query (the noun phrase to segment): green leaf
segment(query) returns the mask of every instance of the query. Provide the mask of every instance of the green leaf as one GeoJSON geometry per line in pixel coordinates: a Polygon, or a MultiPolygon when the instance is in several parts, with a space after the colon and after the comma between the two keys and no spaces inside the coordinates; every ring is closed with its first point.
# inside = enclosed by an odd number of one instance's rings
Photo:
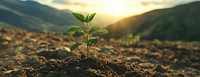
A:
{"type": "Polygon", "coordinates": [[[89,19],[89,14],[88,14],[85,19],[86,20],[84,20],[87,24],[89,19]]]}
{"type": "Polygon", "coordinates": [[[70,27],[67,31],[67,33],[76,32],[83,32],[83,29],[79,26],[74,26],[70,27]]]}
{"type": "Polygon", "coordinates": [[[90,33],[94,31],[101,30],[100,26],[93,25],[95,26],[91,26],[89,30],[89,34],[90,33]]]}
{"type": "Polygon", "coordinates": [[[76,13],[72,13],[74,16],[82,22],[85,22],[85,18],[82,14],[76,13]]]}
{"type": "Polygon", "coordinates": [[[96,37],[90,38],[88,41],[88,46],[91,46],[97,44],[97,43],[99,39],[99,37],[97,35],[96,37]]]}
{"type": "Polygon", "coordinates": [[[95,31],[91,33],[91,35],[96,36],[107,34],[109,32],[105,29],[100,29],[102,30],[95,31]]]}
{"type": "Polygon", "coordinates": [[[86,23],[91,22],[96,14],[97,13],[92,13],[94,14],[87,15],[86,19],[85,20],[86,23]]]}
{"type": "Polygon", "coordinates": [[[72,52],[78,47],[83,44],[79,42],[75,43],[70,49],[70,52],[72,52]]]}
{"type": "Polygon", "coordinates": [[[84,35],[84,32],[74,32],[72,33],[68,33],[70,34],[74,37],[80,37],[84,35]]]}

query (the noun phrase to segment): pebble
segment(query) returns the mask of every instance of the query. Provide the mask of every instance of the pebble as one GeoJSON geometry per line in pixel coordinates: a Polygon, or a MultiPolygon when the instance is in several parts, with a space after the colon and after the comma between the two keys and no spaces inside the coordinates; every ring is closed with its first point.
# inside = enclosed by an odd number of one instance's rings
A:
{"type": "Polygon", "coordinates": [[[12,38],[7,36],[5,36],[4,35],[3,40],[10,41],[12,40],[12,38]]]}
{"type": "Polygon", "coordinates": [[[117,50],[112,46],[105,46],[103,47],[102,47],[100,51],[105,52],[109,51],[113,52],[117,50]]]}
{"type": "Polygon", "coordinates": [[[30,38],[26,38],[25,41],[26,42],[37,42],[37,40],[35,39],[30,38]]]}
{"type": "Polygon", "coordinates": [[[71,53],[70,52],[70,48],[68,47],[61,47],[54,49],[42,48],[38,50],[38,55],[43,56],[48,58],[52,57],[53,58],[59,58],[59,59],[70,56],[73,54],[71,53]]]}

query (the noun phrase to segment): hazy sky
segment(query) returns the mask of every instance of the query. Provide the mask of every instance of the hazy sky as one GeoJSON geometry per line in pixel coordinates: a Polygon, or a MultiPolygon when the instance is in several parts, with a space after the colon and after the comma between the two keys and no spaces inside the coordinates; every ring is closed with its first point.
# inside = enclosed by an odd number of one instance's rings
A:
{"type": "Polygon", "coordinates": [[[74,12],[79,12],[94,13],[92,12],[99,13],[109,15],[117,17],[123,17],[127,16],[140,14],[151,10],[156,9],[163,8],[172,7],[176,5],[187,3],[195,1],[200,1],[200,0],[34,0],[47,5],[54,7],[58,9],[68,9],[74,12]]]}

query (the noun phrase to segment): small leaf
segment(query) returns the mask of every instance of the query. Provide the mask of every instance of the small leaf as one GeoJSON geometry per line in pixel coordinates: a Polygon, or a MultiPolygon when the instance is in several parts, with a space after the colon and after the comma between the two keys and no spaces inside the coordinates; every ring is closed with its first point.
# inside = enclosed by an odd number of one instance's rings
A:
{"type": "Polygon", "coordinates": [[[95,26],[91,26],[89,30],[89,34],[90,33],[94,31],[100,30],[102,29],[98,26],[94,25],[95,26]]]}
{"type": "Polygon", "coordinates": [[[88,45],[91,46],[97,44],[97,43],[99,39],[98,35],[97,37],[90,38],[88,41],[88,45]]]}
{"type": "Polygon", "coordinates": [[[82,14],[76,13],[72,13],[74,16],[82,22],[85,22],[85,18],[82,14]]]}
{"type": "Polygon", "coordinates": [[[85,20],[86,23],[87,21],[87,23],[92,21],[94,17],[96,14],[97,13],[93,13],[93,14],[88,15],[85,20]]]}
{"type": "Polygon", "coordinates": [[[107,34],[109,32],[105,29],[100,29],[102,30],[95,31],[91,33],[93,36],[97,36],[105,34],[107,34]]]}
{"type": "Polygon", "coordinates": [[[67,31],[67,33],[74,32],[83,32],[83,29],[79,26],[74,26],[70,27],[67,31]]]}
{"type": "Polygon", "coordinates": [[[88,23],[89,18],[89,14],[88,14],[85,19],[84,22],[88,23]]]}
{"type": "Polygon", "coordinates": [[[80,37],[84,35],[84,32],[75,32],[71,33],[73,37],[80,37]]]}
{"type": "Polygon", "coordinates": [[[75,43],[70,49],[70,52],[72,52],[78,47],[83,44],[79,42],[75,43]]]}

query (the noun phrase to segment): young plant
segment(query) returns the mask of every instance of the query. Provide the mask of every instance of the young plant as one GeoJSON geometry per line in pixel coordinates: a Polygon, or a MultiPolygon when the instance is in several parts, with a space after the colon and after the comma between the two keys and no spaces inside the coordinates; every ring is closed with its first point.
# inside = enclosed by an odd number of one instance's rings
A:
{"type": "Polygon", "coordinates": [[[68,29],[67,32],[71,34],[72,33],[79,32],[83,33],[85,39],[85,43],[80,42],[76,42],[75,44],[71,46],[70,51],[71,52],[72,52],[81,45],[84,44],[86,44],[87,48],[87,53],[89,53],[89,47],[93,45],[97,44],[97,43],[99,40],[99,36],[105,34],[106,34],[109,32],[105,29],[103,29],[99,26],[95,26],[97,25],[90,26],[89,24],[93,19],[95,17],[96,13],[90,14],[88,14],[85,18],[82,14],[76,13],[72,13],[74,16],[84,24],[84,28],[83,28],[79,26],[73,26],[68,29]]]}

